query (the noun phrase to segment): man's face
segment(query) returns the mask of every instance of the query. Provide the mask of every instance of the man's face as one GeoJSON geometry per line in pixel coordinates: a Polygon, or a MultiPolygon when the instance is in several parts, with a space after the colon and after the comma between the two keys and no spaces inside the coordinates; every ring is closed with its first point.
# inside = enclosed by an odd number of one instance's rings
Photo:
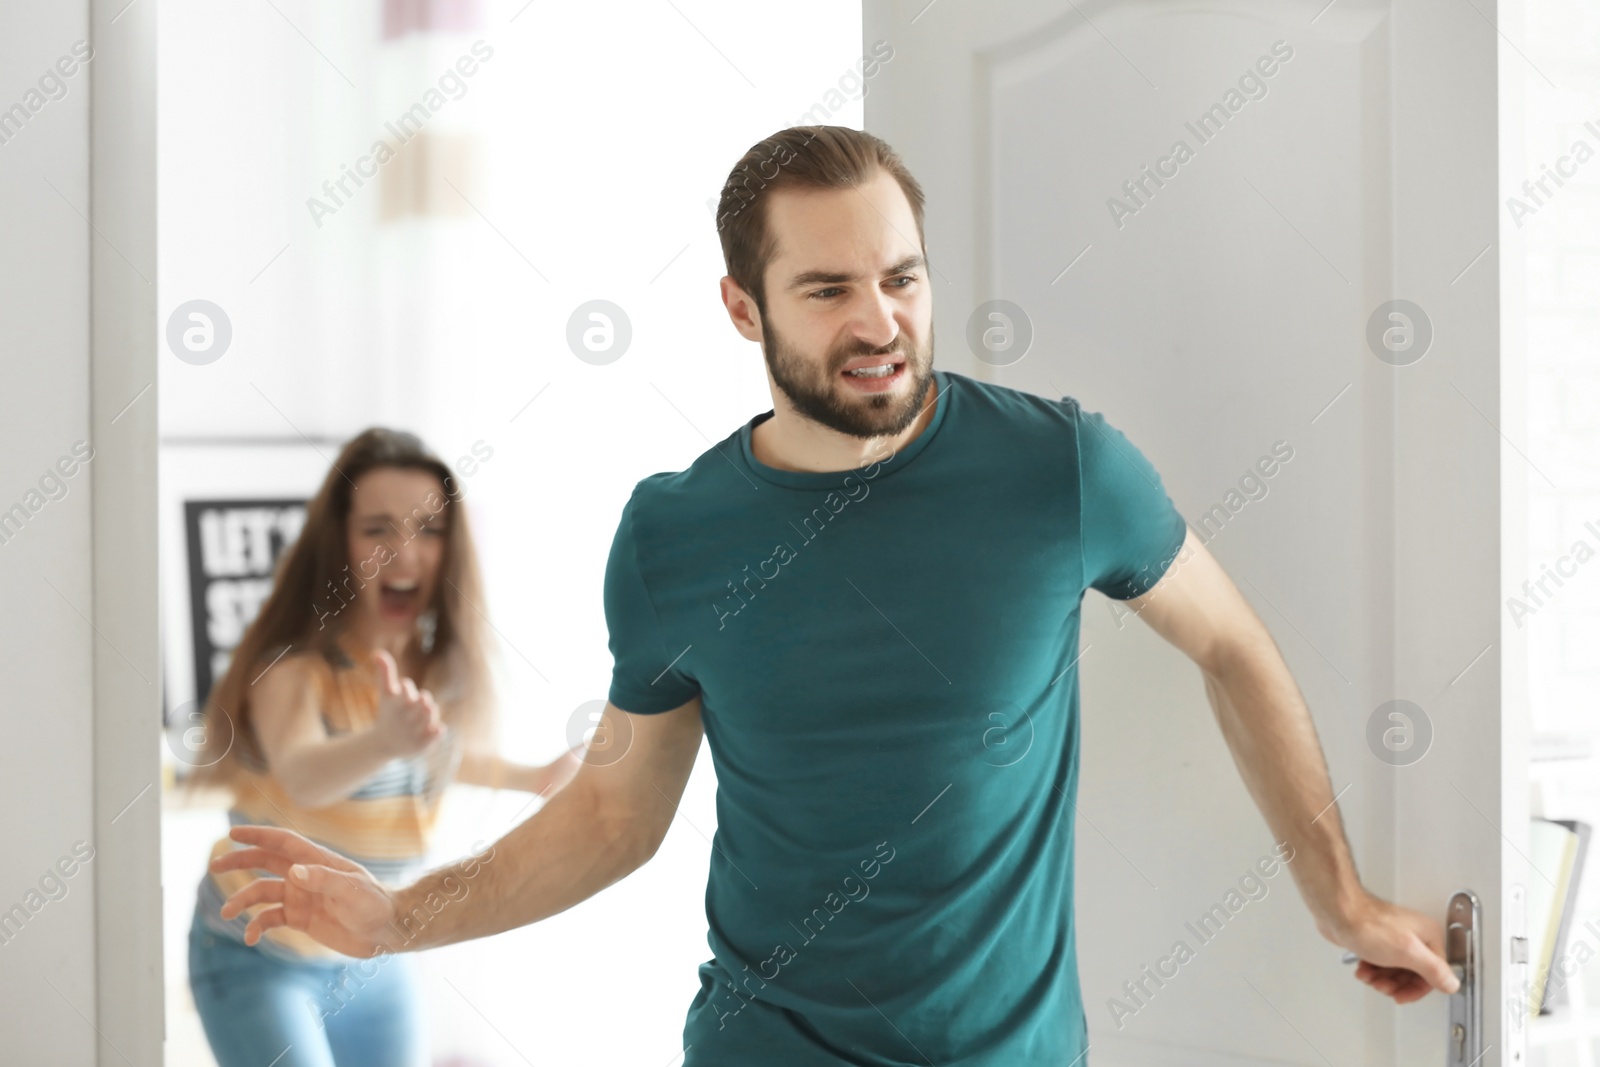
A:
{"type": "Polygon", "coordinates": [[[773,381],[801,416],[859,439],[898,434],[917,419],[933,374],[932,296],[909,202],[892,176],[883,171],[858,188],[839,190],[783,190],[773,195],[766,222],[777,244],[765,272],[766,307],[761,314],[762,347],[773,381]],[[850,373],[860,367],[879,377],[850,373]]]}

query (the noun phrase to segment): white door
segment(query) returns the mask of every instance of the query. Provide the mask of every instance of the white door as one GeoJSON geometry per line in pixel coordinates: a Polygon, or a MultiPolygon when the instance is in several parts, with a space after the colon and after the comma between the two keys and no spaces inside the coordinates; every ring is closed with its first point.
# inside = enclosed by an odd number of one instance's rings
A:
{"type": "MultiPolygon", "coordinates": [[[[1502,556],[1519,545],[1524,467],[1501,407],[1496,38],[1492,3],[1212,2],[1108,3],[1103,0],[867,0],[863,50],[894,49],[866,96],[866,128],[894,144],[925,188],[939,365],[1041,394],[1072,394],[1124,431],[1160,470],[1170,494],[1267,623],[1313,710],[1354,857],[1369,890],[1441,918],[1455,889],[1472,889],[1483,904],[1483,1064],[1522,1064],[1506,995],[1512,899],[1527,877],[1524,709],[1512,693],[1522,665],[1500,606],[1502,556]],[[1029,350],[995,353],[968,344],[973,312],[996,298],[1029,350]]],[[[1081,978],[1095,1064],[1445,1064],[1448,997],[1436,994],[1402,1008],[1359,983],[1315,928],[1287,873],[1246,880],[1274,842],[1235,770],[1191,662],[1093,591],[1085,598],[1081,666],[1084,749],[1077,835],[1077,914],[1081,978]],[[1194,955],[1158,987],[1144,975],[1182,939],[1194,955]],[[1242,885],[1245,903],[1196,938],[1197,920],[1242,885]]]]}

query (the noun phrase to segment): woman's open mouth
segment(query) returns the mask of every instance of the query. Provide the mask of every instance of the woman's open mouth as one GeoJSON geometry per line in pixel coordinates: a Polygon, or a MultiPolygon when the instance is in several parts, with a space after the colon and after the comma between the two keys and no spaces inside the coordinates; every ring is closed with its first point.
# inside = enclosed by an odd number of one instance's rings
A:
{"type": "Polygon", "coordinates": [[[380,613],[387,618],[405,618],[420,614],[421,606],[421,591],[419,582],[414,579],[397,579],[380,583],[380,613]]]}

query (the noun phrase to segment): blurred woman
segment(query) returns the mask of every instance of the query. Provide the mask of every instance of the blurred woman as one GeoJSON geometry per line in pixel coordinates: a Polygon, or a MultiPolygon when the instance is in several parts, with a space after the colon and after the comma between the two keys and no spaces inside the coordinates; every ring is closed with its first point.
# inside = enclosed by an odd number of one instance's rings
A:
{"type": "MultiPolygon", "coordinates": [[[[190,783],[231,788],[230,823],[285,826],[397,883],[412,880],[423,868],[443,789],[452,780],[552,795],[569,781],[581,761],[573,751],[542,767],[512,764],[492,752],[492,699],[478,564],[458,485],[447,467],[412,434],[374,427],[347,442],[309,506],[304,527],[277,567],[272,591],[206,701],[204,739],[190,783]]],[[[251,947],[242,934],[256,908],[227,921],[219,913],[225,899],[254,875],[236,871],[206,875],[200,886],[189,942],[189,984],[219,1067],[406,1067],[428,1063],[424,1013],[409,955],[355,962],[286,927],[273,930],[251,947]]],[[[214,857],[235,846],[226,836],[213,846],[214,857]]]]}

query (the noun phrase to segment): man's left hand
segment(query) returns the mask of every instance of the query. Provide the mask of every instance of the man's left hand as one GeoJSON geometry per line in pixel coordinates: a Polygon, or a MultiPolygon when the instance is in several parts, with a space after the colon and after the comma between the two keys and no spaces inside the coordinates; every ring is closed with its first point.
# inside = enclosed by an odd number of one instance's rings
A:
{"type": "Polygon", "coordinates": [[[1443,955],[1443,926],[1438,920],[1422,913],[1369,895],[1339,928],[1318,924],[1327,939],[1358,954],[1359,960],[1354,976],[1403,1005],[1419,999],[1435,988],[1449,995],[1459,990],[1459,982],[1443,955]]]}

